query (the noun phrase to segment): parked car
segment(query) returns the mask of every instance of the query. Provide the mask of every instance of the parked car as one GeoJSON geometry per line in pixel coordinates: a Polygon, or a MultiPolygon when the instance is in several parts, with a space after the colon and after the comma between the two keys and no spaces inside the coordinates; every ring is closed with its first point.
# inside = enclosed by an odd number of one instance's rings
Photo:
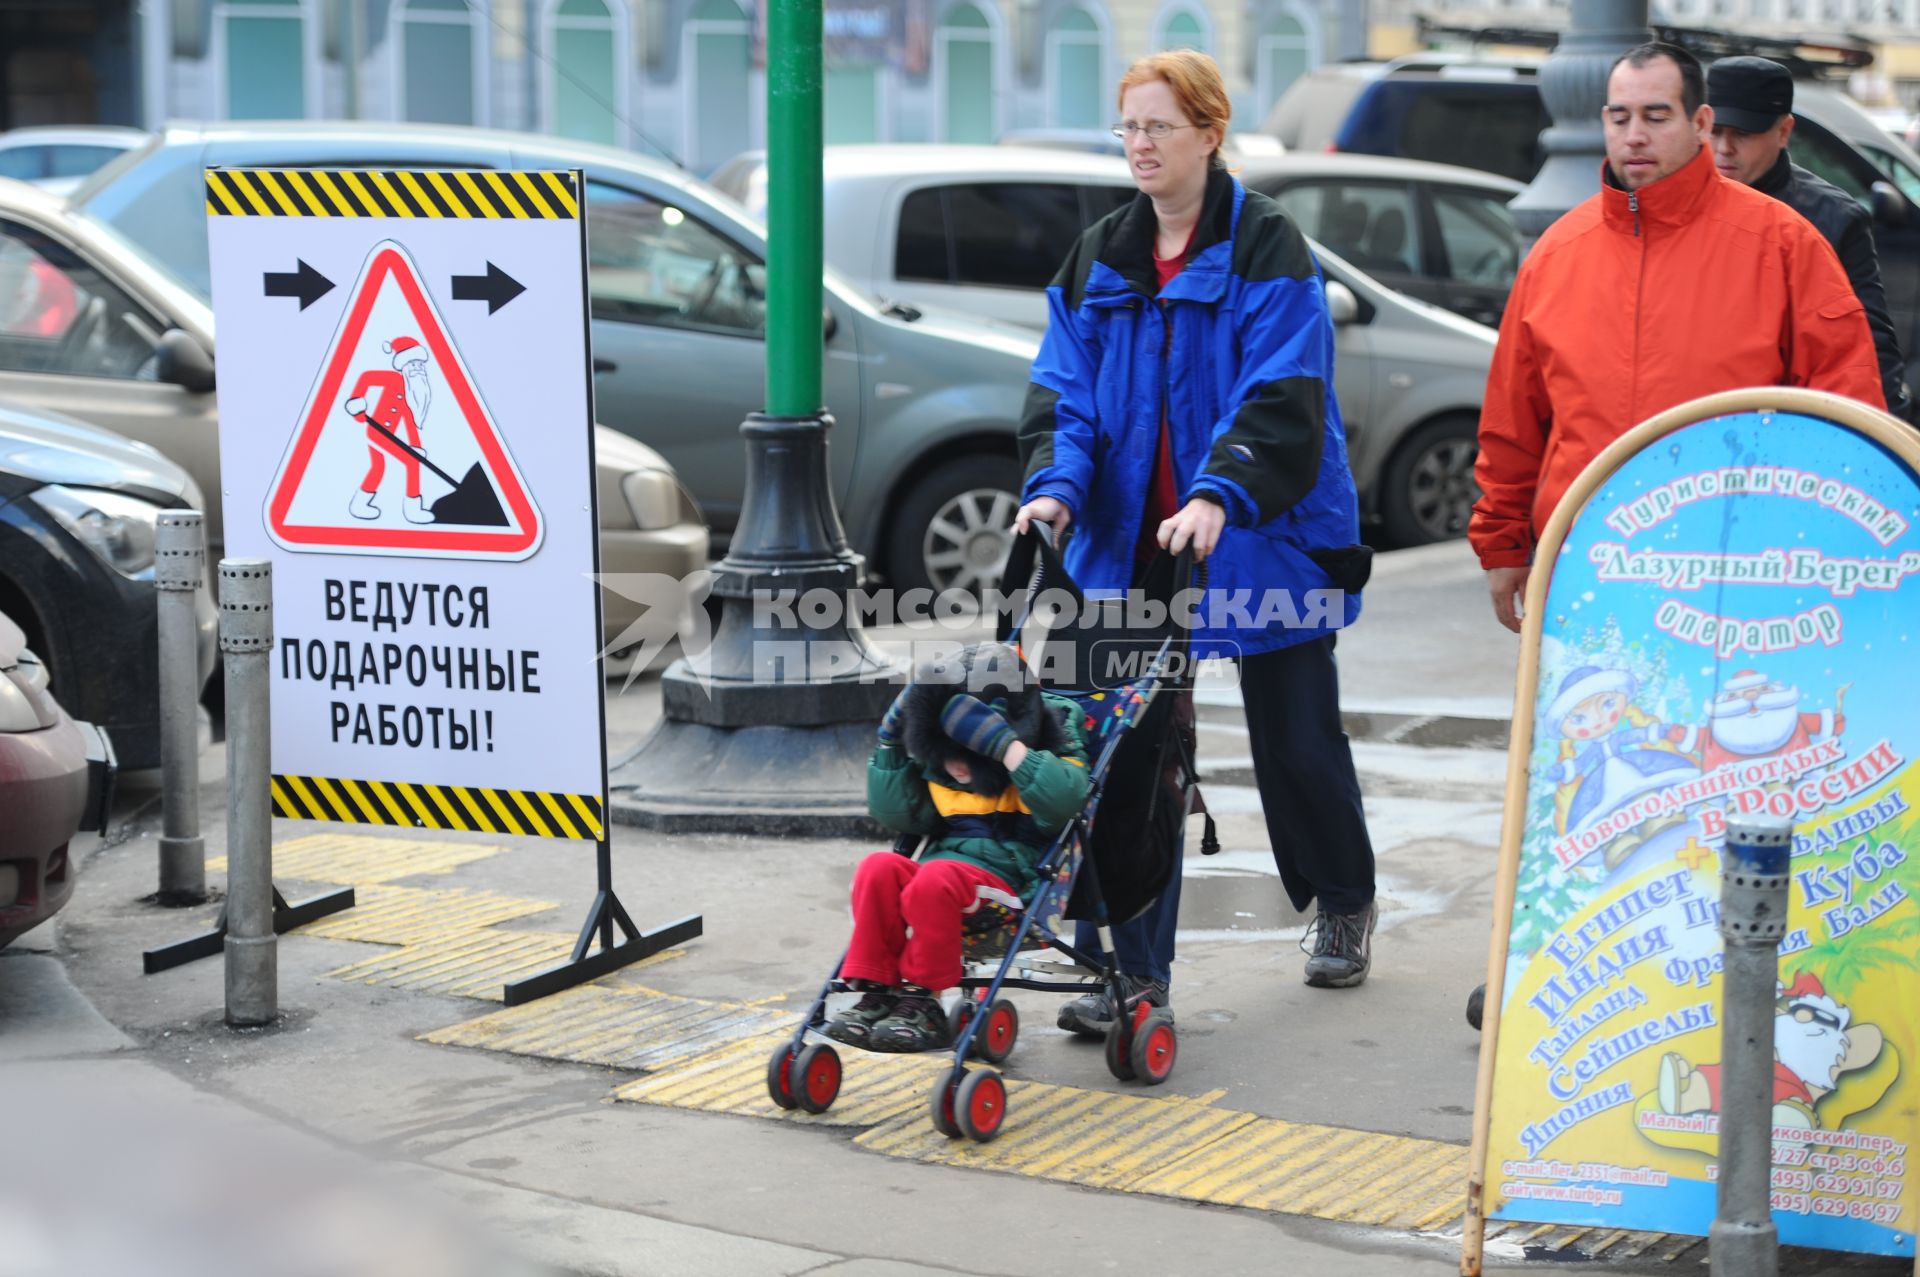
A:
{"type": "Polygon", "coordinates": [[[19,128],[0,133],[0,176],[32,182],[56,193],[68,193],[85,177],[110,161],[143,143],[148,136],[144,130],[114,126],[52,126],[19,128]]]}
{"type": "Polygon", "coordinates": [[[1374,156],[1302,153],[1264,160],[1242,160],[1239,175],[1245,184],[1276,198],[1309,236],[1391,289],[1497,328],[1522,255],[1522,239],[1507,204],[1522,188],[1519,182],[1479,170],[1374,156]]]}
{"type": "Polygon", "coordinates": [[[1804,146],[1803,133],[1811,132],[1809,121],[1821,132],[1846,143],[1863,154],[1910,203],[1920,207],[1920,156],[1907,142],[1883,129],[1870,111],[1836,86],[1814,82],[1799,82],[1795,87],[1796,153],[1804,146]]]}
{"type": "MultiPolygon", "coordinates": [[[[111,226],[202,298],[208,290],[202,165],[295,164],[338,166],[577,167],[586,171],[593,343],[599,420],[659,449],[698,498],[718,531],[736,524],[746,476],[742,420],[764,408],[765,229],[735,203],[676,168],[623,151],[548,137],[449,126],[249,122],[168,130],[76,194],[77,217],[111,226]]],[[[947,540],[945,519],[983,492],[1004,489],[1015,477],[1013,438],[1036,341],[1029,331],[904,310],[884,311],[874,299],[830,271],[825,282],[824,400],[836,420],[829,455],[832,490],[850,542],[901,586],[974,584],[998,574],[987,541],[947,540]]]]}
{"type": "Polygon", "coordinates": [[[1524,183],[1531,180],[1545,158],[1538,139],[1551,120],[1538,94],[1538,60],[1443,53],[1419,53],[1382,62],[1348,62],[1320,66],[1299,77],[1268,113],[1262,131],[1277,137],[1289,152],[1348,152],[1415,159],[1480,169],[1524,183]]]}
{"type": "MultiPolygon", "coordinates": [[[[101,220],[25,184],[0,180],[0,399],[59,412],[147,443],[186,470],[205,493],[220,492],[213,316],[205,295],[206,228],[197,157],[184,178],[151,192],[147,212],[155,228],[187,227],[189,265],[198,262],[200,292],[185,286],[101,220]],[[168,197],[191,194],[195,212],[182,216],[168,197]]],[[[699,509],[660,454],[614,431],[595,433],[603,573],[660,573],[682,578],[707,564],[708,534],[699,509]]],[[[673,634],[681,618],[607,590],[603,592],[605,640],[629,646],[673,634]]],[[[224,543],[221,505],[206,506],[209,552],[217,556],[224,543]]]]}
{"type": "MultiPolygon", "coordinates": [[[[1075,128],[1022,128],[1005,132],[997,140],[998,144],[1084,152],[1119,156],[1124,154],[1124,143],[1109,129],[1075,128]]],[[[1230,132],[1223,146],[1223,151],[1235,159],[1251,156],[1271,156],[1285,153],[1278,139],[1266,134],[1235,131],[1230,132]]]]}
{"type": "MultiPolygon", "coordinates": [[[[155,450],[69,418],[0,403],[0,608],[25,632],[27,645],[40,655],[54,692],[69,709],[111,733],[122,768],[147,768],[159,765],[158,671],[156,657],[155,524],[165,510],[204,508],[202,492],[183,470],[155,450]]],[[[195,597],[201,685],[216,665],[217,613],[211,588],[195,597]]]]}
{"type": "MultiPolygon", "coordinates": [[[[827,262],[880,295],[917,307],[942,307],[1043,331],[1048,318],[1044,291],[1082,229],[1136,194],[1124,160],[989,146],[827,146],[823,162],[827,262]]],[[[1365,513],[1397,544],[1417,544],[1462,535],[1476,491],[1472,482],[1478,415],[1495,336],[1491,329],[1394,292],[1318,245],[1336,325],[1336,389],[1350,438],[1350,456],[1365,513]]],[[[1006,491],[986,493],[953,514],[956,543],[963,538],[985,556],[993,514],[1017,491],[1017,475],[1008,472],[1006,491]]],[[[722,167],[713,180],[745,201],[764,202],[765,155],[751,152],[722,167]]]]}
{"type": "Polygon", "coordinates": [[[50,692],[48,670],[27,646],[25,633],[4,613],[0,613],[0,948],[56,913],[70,898],[75,874],[68,850],[73,836],[84,828],[104,831],[114,772],[112,743],[97,726],[73,720],[50,692]]]}

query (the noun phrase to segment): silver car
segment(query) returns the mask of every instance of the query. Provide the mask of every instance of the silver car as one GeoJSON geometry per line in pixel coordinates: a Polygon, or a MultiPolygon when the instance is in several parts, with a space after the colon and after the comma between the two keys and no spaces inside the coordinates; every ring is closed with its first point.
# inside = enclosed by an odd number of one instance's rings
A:
{"type": "MultiPolygon", "coordinates": [[[[84,215],[113,227],[198,296],[209,291],[202,166],[291,165],[354,167],[578,168],[586,171],[593,343],[599,421],[659,449],[699,500],[716,531],[729,532],[737,520],[746,474],[740,423],[765,407],[765,230],[737,204],[676,168],[615,149],[541,136],[449,126],[249,122],[168,129],[145,148],[104,169],[74,197],[84,215]]],[[[830,271],[825,285],[824,397],[835,422],[828,449],[832,488],[850,543],[900,586],[980,585],[997,578],[1010,508],[995,503],[1017,483],[1014,438],[1036,340],[1027,330],[884,307],[830,271]]]]}
{"type": "MultiPolygon", "coordinates": [[[[213,320],[204,292],[187,287],[98,220],[27,184],[0,179],[0,399],[71,416],[152,446],[182,467],[208,495],[220,492],[213,320]]],[[[603,572],[610,575],[656,573],[682,578],[706,565],[709,535],[698,508],[658,453],[603,428],[596,436],[603,572]]],[[[624,649],[675,634],[680,618],[607,589],[603,594],[606,640],[624,649]]],[[[220,503],[213,500],[206,512],[210,551],[217,554],[225,541],[220,503]]],[[[206,247],[204,203],[196,166],[194,236],[204,266],[206,247]]],[[[167,220],[158,200],[152,209],[157,223],[167,220]]]]}
{"type": "MultiPolygon", "coordinates": [[[[874,293],[915,307],[944,308],[1040,330],[1048,322],[1044,290],[1082,228],[1134,196],[1125,161],[1113,157],[1012,147],[880,145],[826,147],[824,172],[827,261],[874,293]]],[[[1392,291],[1317,244],[1336,326],[1336,385],[1364,510],[1395,544],[1419,544],[1462,535],[1477,492],[1472,480],[1479,412],[1495,340],[1493,329],[1392,291]]],[[[756,151],[723,165],[712,180],[754,210],[765,206],[765,156],[756,151]]],[[[1458,186],[1479,193],[1488,181],[1481,174],[1387,160],[1391,178],[1404,182],[1408,173],[1458,175],[1458,186]]],[[[1492,227],[1485,237],[1496,270],[1510,270],[1518,250],[1492,227]]],[[[1247,164],[1257,182],[1285,171],[1289,156],[1247,164]]],[[[1307,156],[1300,173],[1356,175],[1352,165],[1328,166],[1307,156]]],[[[972,508],[988,512],[992,504],[982,498],[972,508]]]]}

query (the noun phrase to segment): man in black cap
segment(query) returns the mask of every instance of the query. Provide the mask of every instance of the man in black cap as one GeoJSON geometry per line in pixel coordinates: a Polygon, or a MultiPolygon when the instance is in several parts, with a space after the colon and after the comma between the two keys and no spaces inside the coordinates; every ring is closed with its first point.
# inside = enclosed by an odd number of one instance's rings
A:
{"type": "Polygon", "coordinates": [[[1867,315],[1890,412],[1904,420],[1914,421],[1914,404],[1905,381],[1904,364],[1882,286],[1869,212],[1844,191],[1790,160],[1788,145],[1794,127],[1792,75],[1786,66],[1763,57],[1743,56],[1720,59],[1709,69],[1707,98],[1713,111],[1712,152],[1719,173],[1782,201],[1810,221],[1835,250],[1867,315]]]}

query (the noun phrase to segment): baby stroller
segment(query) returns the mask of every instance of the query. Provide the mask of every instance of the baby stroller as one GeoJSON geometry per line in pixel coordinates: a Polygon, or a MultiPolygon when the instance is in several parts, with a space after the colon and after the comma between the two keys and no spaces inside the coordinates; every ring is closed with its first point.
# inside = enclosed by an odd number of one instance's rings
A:
{"type": "MultiPolygon", "coordinates": [[[[1055,836],[1041,863],[1032,899],[1018,910],[988,904],[970,918],[963,947],[964,973],[946,1017],[951,1064],[934,1084],[929,1107],[933,1126],[947,1137],[991,1141],[1003,1128],[1007,1111],[1006,1084],[995,1068],[967,1068],[969,1056],[999,1066],[1015,1048],[1020,1016],[1002,991],[1014,988],[1079,993],[1102,985],[1116,1010],[1105,1039],[1105,1064],[1117,1079],[1157,1085],[1171,1076],[1179,1048],[1172,1011],[1127,996],[1114,963],[1111,927],[1137,916],[1156,900],[1179,864],[1187,817],[1199,799],[1190,727],[1176,721],[1177,702],[1193,685],[1186,631],[1163,613],[1158,624],[1134,624],[1121,600],[1086,600],[1068,578],[1051,543],[1037,529],[1016,542],[1004,580],[1031,583],[1025,609],[1002,627],[1001,639],[1018,643],[1033,602],[1044,596],[1070,605],[1075,624],[1048,628],[1026,655],[1044,688],[1075,701],[1092,757],[1088,795],[1079,813],[1055,836]],[[1075,948],[1057,929],[1064,919],[1088,919],[1096,928],[1103,957],[1075,948]],[[1073,965],[1036,958],[1046,948],[1061,954],[1073,965]]],[[[837,964],[793,1034],[771,1055],[766,1078],[775,1105],[823,1114],[838,1097],[843,1075],[839,1052],[820,1032],[827,1022],[829,998],[853,995],[837,964]]],[[[1190,557],[1160,554],[1144,575],[1141,596],[1168,603],[1195,577],[1190,557]]],[[[1202,851],[1219,851],[1212,818],[1207,816],[1202,851]]],[[[912,855],[919,841],[908,835],[893,850],[912,855]]]]}

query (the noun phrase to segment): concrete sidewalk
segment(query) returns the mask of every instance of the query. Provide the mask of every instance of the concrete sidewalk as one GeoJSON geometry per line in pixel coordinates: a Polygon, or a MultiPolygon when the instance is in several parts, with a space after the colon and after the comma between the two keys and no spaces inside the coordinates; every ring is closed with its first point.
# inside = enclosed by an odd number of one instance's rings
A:
{"type": "MultiPolygon", "coordinates": [[[[950,1145],[927,1128],[925,1078],[905,1077],[893,1107],[878,1058],[849,1059],[847,1097],[825,1117],[779,1113],[764,1096],[764,1035],[792,1024],[844,945],[849,868],[874,845],[850,839],[765,840],[614,830],[615,887],[641,927],[703,913],[702,938],[576,991],[505,1011],[501,982],[564,955],[594,892],[591,849],[541,840],[276,822],[276,880],[293,900],[336,882],[356,886],[358,906],[281,939],[280,1024],[239,1034],[223,1026],[220,959],[143,977],[140,952],[209,927],[218,903],[181,911],[153,907],[158,806],[129,793],[110,837],[76,846],[81,881],[52,933],[0,956],[0,1077],[24,1118],[29,1154],[0,1171],[0,1271],[32,1274],[404,1272],[411,1277],[551,1271],[600,1274],[885,1277],[954,1272],[1050,1277],[1062,1270],[1373,1277],[1453,1273],[1478,1040],[1460,1012],[1484,968],[1505,760],[1498,749],[1423,748],[1379,736],[1354,742],[1381,874],[1374,977],[1351,992],[1306,989],[1296,945],[1306,924],[1278,888],[1235,697],[1202,708],[1201,746],[1224,851],[1188,860],[1175,983],[1182,1051],[1174,1078],[1150,1093],[1108,1077],[1100,1052],[1053,1028],[1051,996],[1020,993],[1021,1044],[1009,1063],[1009,1131],[991,1146],[950,1145]],[[1443,1203],[1424,1223],[1355,1225],[1422,1198],[1443,1203]]],[[[1473,722],[1501,736],[1515,642],[1492,622],[1472,561],[1449,545],[1384,557],[1365,619],[1340,645],[1347,703],[1385,721],[1473,722]]],[[[1624,1274],[1695,1270],[1706,1249],[1685,1238],[1641,1239],[1611,1248],[1583,1271],[1624,1274]]],[[[1519,1225],[1489,1242],[1490,1268],[1529,1268],[1608,1240],[1519,1225]]],[[[612,754],[640,739],[658,712],[657,681],[608,701],[612,754]]],[[[204,754],[202,820],[211,856],[224,844],[223,753],[204,754]]],[[[1910,1277],[1911,1265],[1800,1254],[1782,1272],[1910,1277]]]]}

